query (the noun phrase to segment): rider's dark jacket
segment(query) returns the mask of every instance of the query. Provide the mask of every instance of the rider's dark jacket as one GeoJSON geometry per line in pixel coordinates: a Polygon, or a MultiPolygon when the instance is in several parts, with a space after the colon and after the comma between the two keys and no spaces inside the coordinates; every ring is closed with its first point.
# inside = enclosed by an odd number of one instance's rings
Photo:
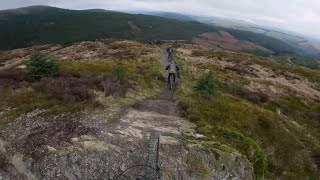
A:
{"type": "Polygon", "coordinates": [[[174,51],[172,47],[168,47],[170,48],[167,48],[167,52],[169,53],[173,53],[173,51],[174,51]]]}
{"type": "Polygon", "coordinates": [[[172,59],[166,67],[166,71],[167,70],[170,72],[168,73],[172,73],[176,74],[177,72],[177,70],[178,72],[180,68],[179,67],[175,62],[174,59],[173,61],[172,59]]]}

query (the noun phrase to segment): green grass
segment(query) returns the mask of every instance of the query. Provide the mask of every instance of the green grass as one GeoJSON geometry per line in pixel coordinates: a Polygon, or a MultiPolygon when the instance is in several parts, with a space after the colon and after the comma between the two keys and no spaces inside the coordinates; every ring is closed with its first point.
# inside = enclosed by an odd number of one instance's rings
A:
{"type": "MultiPolygon", "coordinates": [[[[211,127],[206,126],[204,127],[200,127],[198,128],[198,132],[200,132],[210,138],[205,138],[206,142],[212,141],[216,141],[227,146],[228,147],[235,150],[241,154],[245,156],[245,158],[249,160],[254,168],[254,171],[256,175],[257,179],[263,178],[269,176],[268,165],[268,163],[266,155],[260,145],[250,137],[246,136],[239,132],[228,129],[224,129],[217,127],[211,127]],[[213,137],[211,136],[217,137],[211,140],[210,137],[213,137]]],[[[211,150],[212,150],[210,144],[207,145],[210,145],[205,148],[211,150]]]]}
{"type": "MultiPolygon", "coordinates": [[[[310,133],[311,133],[316,137],[320,138],[320,132],[317,130],[320,128],[320,124],[318,123],[316,119],[311,119],[308,115],[308,114],[313,113],[319,113],[320,111],[320,103],[315,102],[309,100],[301,99],[301,97],[296,96],[293,94],[289,94],[281,99],[280,99],[278,103],[283,113],[291,119],[293,119],[299,124],[304,127],[308,127],[307,128],[309,132],[305,132],[305,134],[310,133]]],[[[311,138],[304,137],[302,138],[309,139],[311,138]]],[[[308,143],[311,144],[311,142],[308,143]]]]}
{"type": "Polygon", "coordinates": [[[82,109],[89,106],[88,104],[83,104],[77,103],[71,104],[59,101],[42,94],[35,92],[31,89],[21,89],[14,91],[10,89],[2,89],[0,99],[0,106],[5,107],[12,108],[3,114],[3,118],[0,124],[3,125],[9,123],[22,114],[34,111],[35,109],[48,110],[43,113],[47,116],[60,114],[66,112],[71,112],[82,109]]]}
{"type": "Polygon", "coordinates": [[[297,74],[306,78],[312,82],[316,83],[320,86],[320,71],[316,70],[308,69],[302,67],[296,66],[288,66],[274,61],[273,59],[269,58],[256,56],[242,53],[232,53],[224,51],[220,51],[200,50],[196,50],[192,53],[196,56],[203,56],[209,58],[222,57],[226,58],[224,59],[229,61],[244,62],[250,62],[254,64],[257,64],[270,69],[275,70],[280,69],[278,70],[287,71],[296,74],[297,74]]]}
{"type": "Polygon", "coordinates": [[[113,62],[96,63],[78,62],[62,62],[61,61],[60,66],[61,69],[76,72],[87,72],[104,73],[111,73],[113,68],[113,62]]]}
{"type": "Polygon", "coordinates": [[[274,57],[275,60],[283,64],[288,63],[295,65],[297,65],[309,68],[309,69],[313,69],[318,70],[320,69],[320,63],[317,59],[310,57],[306,56],[292,55],[287,55],[283,54],[285,55],[279,55],[274,57]],[[289,62],[289,58],[290,60],[292,62],[289,62]]]}
{"type": "Polygon", "coordinates": [[[198,132],[205,135],[218,137],[220,143],[227,144],[238,151],[249,159],[249,161],[253,163],[257,177],[263,177],[268,174],[267,167],[267,161],[264,153],[258,143],[253,140],[242,133],[248,134],[252,130],[256,131],[257,133],[262,130],[257,125],[258,118],[267,117],[268,113],[263,114],[258,109],[254,109],[251,104],[229,96],[224,95],[221,95],[210,98],[210,97],[203,98],[199,97],[194,97],[187,102],[189,105],[185,116],[192,119],[199,125],[198,132]],[[258,114],[258,117],[251,117],[251,114],[258,114]]]}
{"type": "Polygon", "coordinates": [[[281,40],[294,41],[303,41],[304,39],[300,37],[287,34],[275,31],[270,31],[265,34],[268,36],[270,36],[281,40]]]}
{"type": "Polygon", "coordinates": [[[191,152],[187,156],[187,160],[186,162],[188,166],[187,169],[188,173],[192,176],[194,176],[203,179],[207,179],[209,175],[210,170],[208,166],[201,157],[196,154],[191,152]]]}
{"type": "Polygon", "coordinates": [[[1,109],[12,108],[2,115],[2,121],[0,124],[6,124],[12,121],[22,114],[34,111],[36,109],[43,109],[47,110],[41,115],[46,116],[50,116],[67,112],[73,112],[85,109],[90,110],[98,106],[97,102],[103,105],[110,106],[117,105],[121,106],[126,104],[135,102],[138,99],[149,97],[159,93],[163,88],[164,83],[162,82],[163,76],[163,67],[153,49],[143,44],[139,43],[134,44],[122,42],[118,42],[111,45],[111,48],[116,50],[120,53],[126,53],[127,49],[131,49],[135,54],[144,53],[149,53],[147,57],[141,55],[138,59],[136,56],[123,58],[122,56],[112,56],[108,59],[97,61],[74,61],[70,62],[62,61],[57,61],[62,72],[77,73],[81,74],[81,79],[87,73],[90,78],[90,73],[97,74],[111,74],[120,79],[124,79],[129,81],[134,88],[129,90],[127,98],[103,98],[103,95],[99,92],[93,92],[94,96],[90,99],[74,103],[63,102],[56,99],[48,94],[43,93],[43,94],[37,92],[32,89],[33,85],[37,85],[37,82],[29,82],[17,89],[1,89],[0,104],[1,109]]]}
{"type": "Polygon", "coordinates": [[[162,87],[162,82],[158,79],[162,76],[163,72],[162,66],[159,60],[152,58],[145,60],[141,60],[135,59],[137,60],[117,60],[94,62],[61,62],[60,65],[61,69],[76,72],[84,72],[107,73],[115,73],[114,70],[121,66],[125,72],[123,72],[128,80],[129,79],[138,91],[145,92],[159,91],[162,87]]]}
{"type": "MultiPolygon", "coordinates": [[[[229,88],[220,85],[228,83],[234,88],[243,86],[249,82],[234,73],[228,72],[207,62],[205,64],[189,62],[178,55],[177,58],[180,65],[184,71],[181,75],[181,83],[176,94],[176,100],[183,110],[183,115],[198,125],[197,131],[206,136],[206,142],[205,149],[216,148],[228,151],[232,149],[238,152],[253,165],[256,179],[271,178],[281,178],[290,179],[294,178],[315,179],[318,175],[316,170],[313,165],[312,153],[317,153],[317,141],[306,137],[311,133],[313,137],[319,137],[316,132],[319,125],[316,121],[309,123],[305,117],[305,113],[309,111],[317,112],[320,109],[318,103],[304,104],[300,97],[292,98],[292,94],[288,94],[288,97],[280,97],[280,107],[287,116],[278,115],[276,105],[270,102],[259,105],[251,103],[244,99],[231,95],[229,88]],[[198,80],[207,68],[211,70],[220,84],[219,94],[204,97],[199,95],[195,88],[198,80]],[[303,126],[304,130],[300,129],[293,124],[293,119],[303,126]],[[306,145],[311,151],[305,149],[306,145]],[[211,142],[215,142],[211,147],[211,142]]],[[[227,59],[241,61],[246,57],[246,61],[252,61],[266,67],[271,66],[271,68],[282,68],[276,63],[267,61],[263,58],[251,56],[228,53],[227,59]]],[[[215,56],[225,57],[223,52],[216,52],[215,56]]],[[[303,72],[311,72],[300,69],[303,72]]],[[[289,68],[284,70],[294,70],[289,68]]]]}
{"type": "MultiPolygon", "coordinates": [[[[21,88],[16,90],[8,89],[1,89],[0,103],[0,107],[11,109],[3,114],[0,126],[6,127],[4,126],[11,122],[22,114],[34,111],[36,109],[47,110],[42,114],[44,117],[61,114],[65,112],[73,112],[85,109],[95,108],[95,102],[90,100],[73,103],[66,103],[52,98],[45,94],[41,94],[34,91],[30,88],[21,88]]],[[[131,62],[124,62],[118,63],[105,61],[105,62],[86,63],[84,62],[60,62],[60,69],[75,72],[111,73],[120,65],[124,67],[125,74],[123,74],[134,86],[134,93],[142,94],[142,96],[148,96],[153,95],[162,89],[163,83],[157,78],[162,75],[161,63],[155,59],[150,59],[146,62],[137,63],[131,62]]],[[[113,101],[113,103],[124,103],[121,101],[132,101],[132,98],[128,98],[130,99],[113,101]]],[[[0,113],[3,109],[1,108],[0,113]]]]}

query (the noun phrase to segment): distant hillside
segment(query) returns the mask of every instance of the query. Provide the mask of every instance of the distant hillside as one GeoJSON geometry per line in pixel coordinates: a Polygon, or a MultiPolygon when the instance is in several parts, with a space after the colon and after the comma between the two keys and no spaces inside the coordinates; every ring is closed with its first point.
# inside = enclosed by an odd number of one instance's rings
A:
{"type": "MultiPolygon", "coordinates": [[[[89,12],[110,12],[109,10],[105,10],[105,9],[87,9],[86,11],[89,11],[89,12]]],[[[112,12],[112,11],[111,11],[112,12]]]]}
{"type": "Polygon", "coordinates": [[[151,15],[163,17],[165,18],[178,20],[183,21],[196,21],[196,20],[189,16],[183,14],[168,12],[158,12],[153,11],[149,12],[144,12],[141,14],[151,15]]]}
{"type": "Polygon", "coordinates": [[[55,13],[63,11],[63,9],[55,8],[56,7],[40,6],[30,6],[28,7],[18,8],[16,9],[0,10],[0,20],[9,20],[10,17],[22,15],[28,15],[44,13],[44,12],[46,13],[55,12],[55,13]]]}
{"type": "Polygon", "coordinates": [[[0,50],[19,48],[39,44],[57,43],[58,44],[66,44],[78,41],[93,40],[104,38],[125,39],[135,39],[144,41],[163,40],[191,40],[195,37],[207,32],[213,32],[224,31],[229,33],[237,40],[247,41],[263,47],[275,53],[300,53],[299,50],[278,39],[260,34],[244,31],[208,25],[193,21],[181,21],[155,16],[136,14],[131,14],[109,11],[99,10],[69,10],[43,6],[34,6],[12,10],[0,11],[0,50]]]}
{"type": "Polygon", "coordinates": [[[249,41],[237,39],[229,33],[225,31],[220,31],[216,32],[210,32],[204,33],[197,37],[193,38],[192,42],[195,44],[201,45],[211,49],[218,50],[240,51],[245,52],[252,52],[259,51],[261,55],[264,55],[273,54],[274,52],[262,46],[258,45],[258,43],[253,43],[249,41]]]}
{"type": "Polygon", "coordinates": [[[0,49],[10,49],[24,47],[37,44],[55,43],[64,44],[78,41],[89,40],[93,40],[101,38],[116,38],[149,40],[168,39],[177,39],[191,40],[192,37],[207,31],[215,31],[215,28],[198,22],[183,22],[159,17],[144,15],[136,15],[109,11],[101,12],[97,12],[96,10],[82,11],[69,10],[47,7],[36,6],[14,10],[0,11],[0,49]]]}
{"type": "Polygon", "coordinates": [[[211,17],[192,17],[196,20],[203,23],[215,26],[222,27],[230,29],[252,32],[267,36],[278,39],[289,44],[294,47],[300,51],[305,53],[306,54],[311,55],[316,57],[320,57],[320,42],[315,42],[303,37],[301,37],[293,33],[287,32],[282,32],[282,30],[274,29],[266,27],[260,27],[256,25],[250,24],[244,21],[228,19],[211,17]]]}

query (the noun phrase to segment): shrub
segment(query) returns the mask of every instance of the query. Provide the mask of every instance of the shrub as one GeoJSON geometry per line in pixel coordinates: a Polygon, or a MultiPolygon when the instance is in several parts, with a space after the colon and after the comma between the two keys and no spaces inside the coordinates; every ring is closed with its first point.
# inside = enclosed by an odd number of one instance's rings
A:
{"type": "Polygon", "coordinates": [[[40,53],[35,53],[37,54],[33,54],[30,59],[27,63],[27,70],[29,77],[35,80],[39,80],[44,77],[52,77],[57,75],[58,73],[58,68],[59,70],[58,64],[53,61],[44,55],[40,53]]]}
{"type": "Polygon", "coordinates": [[[74,78],[66,78],[60,77],[58,78],[44,78],[38,83],[34,85],[34,89],[38,91],[39,92],[49,95],[49,96],[62,101],[71,102],[78,102],[88,100],[90,100],[92,97],[91,89],[92,85],[91,83],[85,80],[74,78]]]}
{"type": "Polygon", "coordinates": [[[133,87],[130,82],[125,79],[118,79],[108,74],[104,74],[99,77],[95,78],[95,84],[100,91],[103,91],[106,96],[111,96],[109,95],[116,97],[125,97],[129,89],[133,89],[133,87]]]}
{"type": "Polygon", "coordinates": [[[218,84],[216,80],[214,78],[211,72],[210,73],[203,75],[197,82],[196,87],[195,87],[197,92],[201,95],[216,95],[218,92],[218,84]]]}
{"type": "Polygon", "coordinates": [[[54,78],[44,78],[39,82],[34,85],[34,89],[37,91],[59,100],[69,102],[78,102],[92,100],[94,96],[92,92],[95,90],[104,92],[105,96],[125,97],[129,89],[133,88],[130,82],[125,79],[120,80],[109,74],[100,74],[92,73],[88,72],[79,74],[80,73],[60,72],[60,75],[64,75],[62,77],[54,78]]]}
{"type": "Polygon", "coordinates": [[[231,94],[240,98],[245,99],[253,103],[257,104],[261,104],[265,103],[269,101],[269,96],[266,94],[262,92],[258,91],[253,91],[251,90],[240,86],[232,83],[228,83],[224,84],[225,87],[227,92],[231,94]]]}
{"type": "Polygon", "coordinates": [[[126,77],[127,73],[127,69],[122,65],[116,65],[113,70],[112,73],[113,75],[119,79],[124,79],[126,77]]]}
{"type": "Polygon", "coordinates": [[[26,72],[20,69],[11,69],[7,71],[1,71],[0,74],[0,79],[8,79],[19,82],[26,81],[28,80],[26,72]]]}
{"type": "Polygon", "coordinates": [[[0,74],[0,88],[6,88],[15,89],[23,87],[28,85],[28,78],[26,72],[20,69],[11,69],[7,71],[1,71],[0,74]]]}
{"type": "Polygon", "coordinates": [[[159,45],[163,44],[162,43],[162,41],[160,40],[155,40],[154,44],[159,45]]]}

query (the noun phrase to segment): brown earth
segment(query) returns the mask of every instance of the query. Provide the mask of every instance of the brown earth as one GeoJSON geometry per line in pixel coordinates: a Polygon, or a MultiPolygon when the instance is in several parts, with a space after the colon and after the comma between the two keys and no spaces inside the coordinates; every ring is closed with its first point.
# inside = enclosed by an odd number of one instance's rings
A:
{"type": "Polygon", "coordinates": [[[236,39],[236,38],[227,32],[223,31],[218,31],[220,32],[209,32],[202,34],[197,37],[193,38],[192,42],[195,44],[208,48],[218,50],[242,51],[255,51],[253,50],[261,51],[267,53],[271,53],[273,52],[261,46],[248,41],[244,41],[236,39]]]}
{"type": "Polygon", "coordinates": [[[128,21],[128,24],[132,30],[136,33],[141,33],[142,32],[140,28],[132,21],[128,21]]]}

